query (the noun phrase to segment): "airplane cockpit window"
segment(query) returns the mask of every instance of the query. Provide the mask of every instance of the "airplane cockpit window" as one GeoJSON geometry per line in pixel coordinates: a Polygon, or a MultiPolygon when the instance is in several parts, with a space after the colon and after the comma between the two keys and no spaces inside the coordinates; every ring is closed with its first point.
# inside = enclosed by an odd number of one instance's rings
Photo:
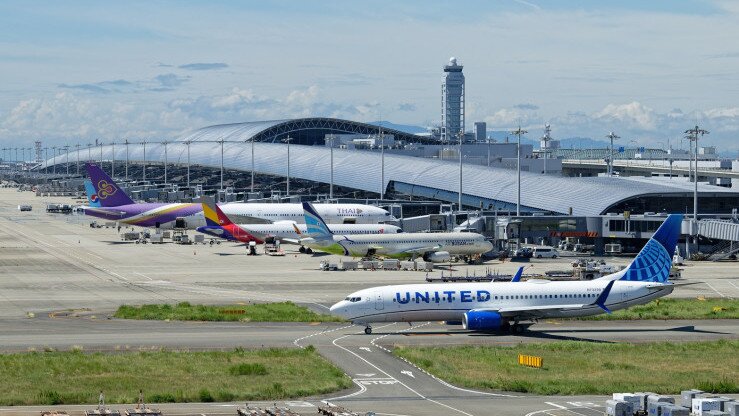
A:
{"type": "Polygon", "coordinates": [[[351,302],[356,302],[361,301],[362,298],[360,297],[349,297],[345,298],[345,300],[351,302]]]}

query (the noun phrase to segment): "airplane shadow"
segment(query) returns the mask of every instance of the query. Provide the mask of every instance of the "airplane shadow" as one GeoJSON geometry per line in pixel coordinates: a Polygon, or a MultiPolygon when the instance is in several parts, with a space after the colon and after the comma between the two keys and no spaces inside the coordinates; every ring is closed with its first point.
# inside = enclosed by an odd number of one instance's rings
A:
{"type": "MultiPolygon", "coordinates": [[[[458,331],[406,331],[402,333],[392,332],[373,332],[373,335],[393,335],[416,336],[440,336],[465,335],[471,337],[499,337],[497,338],[509,337],[513,338],[518,337],[527,338],[535,340],[580,341],[598,343],[616,343],[621,341],[597,339],[585,336],[578,336],[578,334],[599,333],[620,333],[625,334],[637,332],[643,332],[643,330],[633,329],[587,329],[579,330],[565,329],[559,330],[555,329],[546,331],[526,330],[523,332],[514,334],[507,332],[498,332],[494,331],[486,332],[471,332],[462,330],[458,331]],[[561,335],[557,333],[567,333],[567,335],[561,335]]],[[[689,332],[693,333],[727,335],[727,333],[715,331],[702,330],[698,330],[693,326],[678,327],[661,329],[649,329],[650,332],[689,332]]]]}

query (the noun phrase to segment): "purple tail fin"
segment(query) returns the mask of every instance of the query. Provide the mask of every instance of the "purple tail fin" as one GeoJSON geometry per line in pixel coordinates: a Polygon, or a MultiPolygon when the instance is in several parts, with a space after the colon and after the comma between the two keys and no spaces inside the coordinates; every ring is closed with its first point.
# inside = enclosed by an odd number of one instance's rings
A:
{"type": "Polygon", "coordinates": [[[91,163],[86,163],[86,168],[89,176],[94,188],[101,207],[114,207],[123,205],[134,204],[130,197],[123,192],[113,180],[100,168],[96,165],[91,163]]]}

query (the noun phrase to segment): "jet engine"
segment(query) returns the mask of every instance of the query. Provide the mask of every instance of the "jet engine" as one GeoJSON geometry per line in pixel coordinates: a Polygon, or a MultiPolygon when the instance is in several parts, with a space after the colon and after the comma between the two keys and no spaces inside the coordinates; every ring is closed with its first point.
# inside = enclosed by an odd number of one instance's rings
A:
{"type": "Polygon", "coordinates": [[[464,329],[484,331],[487,330],[492,331],[500,329],[504,324],[503,319],[499,312],[480,310],[470,310],[464,314],[462,325],[464,329]]]}
{"type": "Polygon", "coordinates": [[[450,261],[451,257],[450,253],[446,251],[440,251],[427,253],[423,256],[423,260],[437,263],[446,262],[450,261]]]}

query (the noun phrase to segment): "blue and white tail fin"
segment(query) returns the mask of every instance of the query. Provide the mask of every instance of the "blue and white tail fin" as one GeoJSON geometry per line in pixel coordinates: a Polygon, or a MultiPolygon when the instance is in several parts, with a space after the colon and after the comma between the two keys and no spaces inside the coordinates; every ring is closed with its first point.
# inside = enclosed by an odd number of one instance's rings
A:
{"type": "Polygon", "coordinates": [[[315,239],[333,239],[333,234],[330,230],[325,222],[310,203],[306,202],[302,203],[307,231],[307,235],[315,239]]]}
{"type": "Polygon", "coordinates": [[[95,188],[90,179],[84,180],[84,185],[88,201],[88,205],[91,207],[100,207],[100,202],[97,195],[95,188]]]}
{"type": "Polygon", "coordinates": [[[663,283],[667,282],[672,264],[672,257],[674,253],[681,230],[683,215],[675,214],[671,214],[667,218],[623,273],[619,280],[630,281],[653,282],[663,283]]]}
{"type": "Polygon", "coordinates": [[[511,282],[520,282],[521,280],[522,274],[524,270],[524,268],[525,267],[521,266],[511,280],[511,282]]]}

